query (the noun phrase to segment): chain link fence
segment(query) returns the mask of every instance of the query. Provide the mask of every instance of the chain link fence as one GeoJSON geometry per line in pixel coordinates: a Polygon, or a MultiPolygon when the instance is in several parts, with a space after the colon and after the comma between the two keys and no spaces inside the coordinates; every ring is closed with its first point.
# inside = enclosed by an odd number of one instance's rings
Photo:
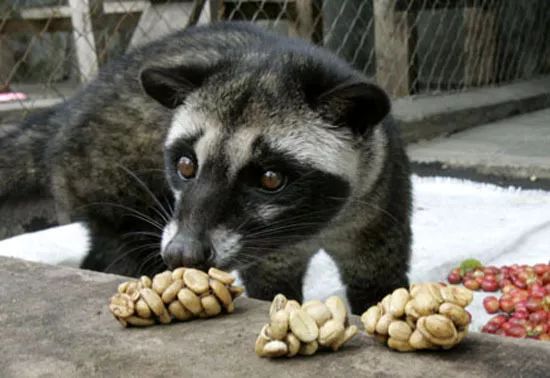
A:
{"type": "Polygon", "coordinates": [[[479,86],[498,85],[531,78],[550,73],[550,0],[336,0],[197,0],[193,1],[173,0],[0,0],[0,92],[21,91],[29,96],[65,98],[90,79],[101,65],[127,50],[193,24],[213,22],[220,20],[250,20],[287,35],[301,37],[329,48],[382,86],[394,97],[467,90],[479,86]]]}

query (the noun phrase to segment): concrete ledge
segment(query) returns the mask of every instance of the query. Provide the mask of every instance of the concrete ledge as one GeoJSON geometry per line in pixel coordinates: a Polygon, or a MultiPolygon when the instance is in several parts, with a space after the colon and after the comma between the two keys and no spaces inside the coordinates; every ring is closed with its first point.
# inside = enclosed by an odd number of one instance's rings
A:
{"type": "MultiPolygon", "coordinates": [[[[412,142],[444,135],[518,114],[530,112],[550,106],[550,75],[535,79],[496,87],[485,87],[458,93],[435,95],[422,95],[414,97],[402,98],[395,100],[393,106],[393,115],[399,120],[405,142],[412,142]]],[[[46,109],[59,103],[74,94],[75,88],[63,84],[60,91],[63,96],[59,96],[46,91],[46,98],[42,97],[34,86],[21,86],[20,91],[35,93],[30,100],[4,104],[0,104],[0,124],[18,123],[32,111],[46,109]]]]}
{"type": "Polygon", "coordinates": [[[80,84],[71,82],[59,82],[54,85],[42,84],[29,84],[15,83],[10,87],[13,91],[25,93],[29,98],[24,101],[19,101],[4,103],[0,103],[0,129],[5,124],[18,124],[32,112],[46,109],[56,105],[71,97],[81,88],[80,84]]]}
{"type": "Polygon", "coordinates": [[[54,106],[64,101],[62,98],[41,98],[37,99],[34,99],[22,101],[0,104],[0,128],[2,124],[17,124],[19,123],[32,112],[46,109],[54,106]]]}
{"type": "Polygon", "coordinates": [[[438,138],[428,141],[408,145],[408,153],[413,163],[422,164],[440,163],[452,169],[468,169],[478,174],[517,179],[550,180],[550,108],[498,121],[458,133],[452,135],[446,138],[438,138]]]}
{"type": "Polygon", "coordinates": [[[393,115],[399,120],[403,137],[407,143],[449,134],[472,127],[498,120],[514,115],[530,112],[550,106],[550,75],[536,79],[495,87],[485,87],[458,93],[397,99],[393,106],[393,115]]]}
{"type": "Polygon", "coordinates": [[[361,335],[338,353],[324,353],[311,357],[275,360],[260,359],[254,354],[253,347],[258,332],[267,319],[269,303],[243,298],[239,299],[235,314],[212,319],[139,329],[123,329],[113,318],[107,308],[108,299],[114,292],[122,277],[68,268],[42,265],[9,258],[0,258],[0,322],[2,326],[2,342],[0,346],[0,377],[72,376],[139,376],[252,377],[258,376],[327,377],[385,376],[398,377],[434,377],[521,376],[540,377],[547,375],[550,364],[550,343],[527,340],[516,340],[472,333],[458,348],[449,351],[403,354],[392,352],[369,337],[361,335]]]}

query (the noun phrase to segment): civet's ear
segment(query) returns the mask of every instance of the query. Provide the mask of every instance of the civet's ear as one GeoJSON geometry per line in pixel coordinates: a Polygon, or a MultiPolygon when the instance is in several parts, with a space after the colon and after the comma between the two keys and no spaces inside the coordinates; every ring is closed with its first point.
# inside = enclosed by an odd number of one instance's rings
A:
{"type": "Polygon", "coordinates": [[[140,74],[140,81],[145,93],[166,107],[172,109],[182,104],[187,96],[194,90],[201,86],[211,73],[210,69],[198,65],[193,66],[161,67],[153,67],[142,70],[140,74]]]}
{"type": "Polygon", "coordinates": [[[349,127],[357,134],[364,134],[369,128],[378,124],[390,112],[391,104],[389,99],[385,91],[375,84],[360,80],[354,80],[340,83],[320,94],[317,99],[317,105],[324,116],[335,125],[340,126],[349,127]]]}

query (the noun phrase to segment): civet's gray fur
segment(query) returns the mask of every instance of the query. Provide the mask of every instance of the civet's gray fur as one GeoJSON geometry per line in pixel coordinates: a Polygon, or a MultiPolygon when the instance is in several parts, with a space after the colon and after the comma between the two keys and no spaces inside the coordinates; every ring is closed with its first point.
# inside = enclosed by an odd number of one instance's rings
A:
{"type": "Polygon", "coordinates": [[[61,220],[85,220],[91,229],[92,248],[82,267],[134,275],[155,272],[179,264],[238,269],[250,296],[270,300],[278,291],[300,301],[303,276],[310,256],[323,247],[337,264],[353,311],[357,314],[395,288],[406,285],[410,253],[410,212],[411,200],[408,162],[389,112],[389,101],[384,92],[329,52],[300,41],[281,37],[243,23],[221,23],[206,27],[199,27],[175,34],[134,51],[104,68],[93,82],[66,103],[28,119],[22,126],[0,138],[0,200],[53,196],[61,220]],[[266,169],[283,174],[287,184],[274,194],[259,187],[260,177],[266,169]],[[183,155],[196,162],[196,177],[185,181],[177,173],[176,166],[183,155]],[[162,231],[162,253],[157,252],[162,231]]]}

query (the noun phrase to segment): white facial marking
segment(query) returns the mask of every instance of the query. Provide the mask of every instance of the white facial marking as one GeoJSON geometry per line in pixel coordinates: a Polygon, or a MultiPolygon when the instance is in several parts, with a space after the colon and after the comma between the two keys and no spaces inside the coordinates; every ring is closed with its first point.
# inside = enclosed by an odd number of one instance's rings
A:
{"type": "Polygon", "coordinates": [[[164,251],[166,247],[169,243],[174,237],[177,233],[177,224],[175,220],[172,220],[164,227],[162,236],[161,241],[161,251],[164,251]]]}
{"type": "Polygon", "coordinates": [[[353,185],[355,183],[359,164],[359,154],[354,150],[350,141],[333,131],[330,131],[328,126],[310,123],[306,126],[290,129],[286,128],[281,130],[274,128],[264,134],[268,144],[277,150],[282,151],[296,158],[296,160],[309,164],[318,169],[344,178],[353,185]]]}
{"type": "Polygon", "coordinates": [[[335,262],[325,250],[321,249],[310,259],[305,275],[302,288],[303,302],[314,299],[323,300],[333,295],[341,296],[344,300],[349,311],[350,308],[346,292],[347,288],[343,283],[339,269],[335,262]]]}
{"type": "Polygon", "coordinates": [[[174,144],[178,140],[182,138],[193,138],[200,134],[204,128],[205,124],[205,119],[204,115],[186,106],[180,106],[175,112],[165,142],[165,146],[168,147],[174,144]]]}
{"type": "Polygon", "coordinates": [[[218,148],[221,142],[222,134],[216,129],[208,128],[202,137],[196,142],[195,147],[195,153],[197,158],[198,166],[198,170],[197,175],[200,176],[201,169],[204,164],[210,157],[214,158],[218,148]]]}
{"type": "Polygon", "coordinates": [[[226,144],[225,149],[225,154],[230,162],[229,169],[227,174],[229,178],[234,177],[240,169],[248,163],[251,158],[252,152],[252,144],[260,134],[262,130],[249,128],[244,128],[244,129],[237,131],[226,144]]]}
{"type": "Polygon", "coordinates": [[[240,241],[242,236],[223,227],[219,227],[210,232],[210,239],[213,247],[216,252],[215,261],[217,264],[221,264],[225,263],[235,255],[239,251],[240,247],[239,241],[240,241]]]}

